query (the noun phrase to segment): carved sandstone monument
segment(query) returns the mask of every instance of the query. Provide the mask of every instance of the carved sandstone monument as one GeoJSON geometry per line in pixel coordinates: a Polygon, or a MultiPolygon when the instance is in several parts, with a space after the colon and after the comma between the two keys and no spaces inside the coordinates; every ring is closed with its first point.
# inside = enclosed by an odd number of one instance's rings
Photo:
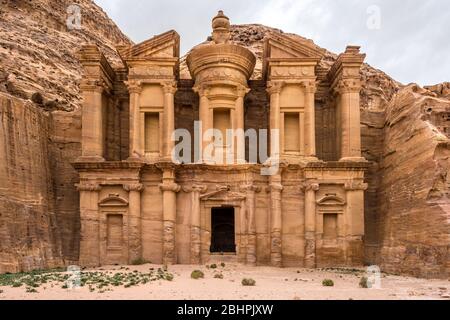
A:
{"type": "MultiPolygon", "coordinates": [[[[450,273],[449,173],[450,163],[449,86],[445,84],[424,88],[414,85],[404,86],[364,63],[365,56],[357,46],[349,46],[338,56],[315,45],[311,40],[259,25],[231,26],[228,18],[221,12],[213,20],[212,36],[181,58],[179,52],[179,35],[173,30],[135,45],[118,31],[108,38],[101,28],[91,37],[92,27],[66,33],[74,48],[62,48],[57,61],[71,72],[60,72],[59,79],[75,74],[76,85],[55,85],[53,76],[41,86],[29,75],[48,74],[17,62],[12,69],[6,62],[11,53],[24,57],[29,54],[12,40],[2,42],[1,105],[2,125],[0,139],[2,150],[0,205],[0,272],[25,270],[77,263],[84,266],[131,263],[142,259],[165,264],[200,264],[224,259],[250,265],[294,266],[305,267],[379,265],[386,271],[425,277],[448,277],[450,273]],[[279,133],[265,141],[239,143],[238,138],[211,143],[197,139],[199,122],[201,136],[213,128],[226,135],[227,129],[258,132],[274,130],[279,133]],[[177,161],[172,152],[177,143],[171,137],[175,130],[189,133],[192,138],[191,162],[177,161]],[[233,161],[225,163],[205,156],[204,151],[211,147],[213,155],[231,154],[233,161]],[[272,159],[279,159],[279,170],[270,175],[261,174],[272,159]],[[251,149],[262,147],[269,144],[268,154],[251,160],[251,149]]],[[[8,6],[0,21],[5,25],[24,10],[36,12],[30,3],[22,8],[8,6]]],[[[90,1],[79,1],[91,13],[90,19],[112,24],[96,6],[90,1]]],[[[12,36],[2,28],[5,39],[12,36]]]]}
{"type": "MultiPolygon", "coordinates": [[[[84,99],[82,110],[82,155],[74,165],[80,175],[80,210],[81,228],[80,263],[84,266],[96,266],[106,264],[128,264],[138,259],[167,264],[205,263],[224,254],[237,262],[255,265],[322,267],[362,265],[364,258],[364,192],[368,186],[364,182],[364,171],[369,166],[361,155],[360,110],[361,68],[364,58],[357,47],[349,47],[338,58],[328,73],[321,73],[318,64],[324,53],[308,42],[299,42],[282,35],[272,35],[265,40],[262,81],[250,81],[257,59],[250,50],[231,41],[230,21],[220,12],[212,21],[213,30],[210,42],[194,47],[186,61],[193,80],[181,81],[179,77],[179,36],[173,30],[139,44],[119,47],[118,51],[125,65],[124,70],[113,70],[96,46],[85,46],[80,53],[85,75],[80,86],[84,99]],[[203,132],[209,129],[227,130],[266,129],[279,130],[280,149],[281,167],[269,176],[260,175],[261,163],[245,161],[245,145],[227,141],[214,146],[216,153],[240,155],[231,163],[219,163],[202,158],[195,163],[178,164],[171,155],[175,145],[171,134],[176,129],[186,129],[194,134],[194,120],[201,120],[203,132]],[[315,97],[320,85],[336,109],[336,136],[325,152],[333,154],[333,161],[321,161],[316,147],[316,129],[315,97]],[[268,115],[251,124],[256,116],[248,98],[252,95],[261,95],[268,115]],[[188,109],[185,120],[177,118],[182,108],[188,109]]],[[[209,143],[203,139],[203,151],[209,143]]]]}

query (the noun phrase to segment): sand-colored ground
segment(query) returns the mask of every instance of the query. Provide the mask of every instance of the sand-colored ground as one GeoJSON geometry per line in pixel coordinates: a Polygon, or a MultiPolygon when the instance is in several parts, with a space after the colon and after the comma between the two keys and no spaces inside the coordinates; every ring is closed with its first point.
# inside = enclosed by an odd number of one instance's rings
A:
{"type": "MultiPolygon", "coordinates": [[[[417,279],[383,274],[381,278],[381,289],[364,289],[359,287],[360,279],[364,272],[360,273],[340,270],[312,270],[289,268],[282,269],[267,267],[260,267],[252,268],[228,263],[225,267],[218,266],[218,269],[209,269],[205,267],[176,265],[169,267],[168,271],[174,275],[173,281],[159,280],[142,285],[129,288],[115,287],[103,293],[96,291],[92,292],[86,287],[74,289],[63,289],[61,283],[53,284],[49,283],[37,288],[38,293],[27,293],[25,286],[19,288],[7,287],[0,287],[0,300],[30,299],[71,300],[86,299],[91,300],[102,299],[125,300],[150,300],[154,299],[163,300],[252,300],[256,299],[267,300],[322,300],[331,299],[346,300],[350,299],[359,300],[369,300],[422,299],[450,299],[450,281],[417,279]],[[205,272],[205,278],[198,280],[190,279],[191,271],[199,269],[205,272]],[[251,278],[257,281],[255,287],[245,287],[241,285],[242,278],[251,278]],[[321,282],[325,279],[332,279],[335,287],[324,287],[321,282]],[[223,279],[214,279],[214,273],[223,273],[223,279]]],[[[151,267],[156,269],[162,266],[148,265],[130,266],[126,272],[148,272],[151,267]]],[[[94,270],[104,272],[108,271],[121,272],[120,267],[114,266],[94,270]]]]}

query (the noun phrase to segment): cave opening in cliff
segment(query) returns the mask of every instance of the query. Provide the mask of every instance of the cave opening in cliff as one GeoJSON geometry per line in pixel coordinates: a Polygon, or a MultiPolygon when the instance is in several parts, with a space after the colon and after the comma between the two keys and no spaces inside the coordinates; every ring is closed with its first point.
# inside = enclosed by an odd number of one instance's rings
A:
{"type": "Polygon", "coordinates": [[[235,234],[235,209],[232,207],[222,207],[218,208],[212,208],[211,213],[211,247],[210,249],[211,253],[236,253],[235,234]]]}

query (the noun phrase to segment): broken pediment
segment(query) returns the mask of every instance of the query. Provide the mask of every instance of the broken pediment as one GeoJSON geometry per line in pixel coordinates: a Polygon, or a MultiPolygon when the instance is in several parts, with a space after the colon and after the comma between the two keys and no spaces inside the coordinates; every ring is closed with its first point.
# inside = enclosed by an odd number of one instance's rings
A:
{"type": "Polygon", "coordinates": [[[343,199],[337,196],[333,195],[328,195],[322,198],[317,201],[317,204],[321,206],[344,206],[346,203],[347,202],[343,199]]]}
{"type": "Polygon", "coordinates": [[[320,49],[311,42],[305,39],[305,40],[300,39],[296,40],[286,35],[278,34],[271,34],[266,40],[264,46],[264,59],[293,59],[297,58],[310,59],[315,59],[320,60],[324,53],[323,49],[320,49]]]}
{"type": "Polygon", "coordinates": [[[229,186],[218,186],[216,191],[211,192],[203,195],[199,198],[204,201],[219,201],[223,202],[236,201],[246,200],[246,196],[244,193],[236,192],[231,191],[229,186]]]}
{"type": "Polygon", "coordinates": [[[111,194],[106,197],[106,198],[99,201],[99,206],[102,207],[124,207],[128,206],[128,201],[117,194],[111,194]]]}
{"type": "Polygon", "coordinates": [[[117,47],[120,56],[125,63],[131,60],[140,60],[172,58],[180,58],[180,37],[177,32],[172,30],[135,45],[117,47]]]}

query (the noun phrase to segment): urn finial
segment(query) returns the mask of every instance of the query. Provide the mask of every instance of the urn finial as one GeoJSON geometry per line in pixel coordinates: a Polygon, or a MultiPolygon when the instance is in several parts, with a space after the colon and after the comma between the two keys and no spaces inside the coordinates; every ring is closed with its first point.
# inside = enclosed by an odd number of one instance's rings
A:
{"type": "Polygon", "coordinates": [[[212,22],[212,26],[213,30],[212,37],[213,41],[217,44],[220,44],[229,42],[231,36],[230,32],[231,24],[230,26],[230,21],[228,17],[224,15],[224,11],[220,10],[217,15],[213,18],[212,22]]]}

